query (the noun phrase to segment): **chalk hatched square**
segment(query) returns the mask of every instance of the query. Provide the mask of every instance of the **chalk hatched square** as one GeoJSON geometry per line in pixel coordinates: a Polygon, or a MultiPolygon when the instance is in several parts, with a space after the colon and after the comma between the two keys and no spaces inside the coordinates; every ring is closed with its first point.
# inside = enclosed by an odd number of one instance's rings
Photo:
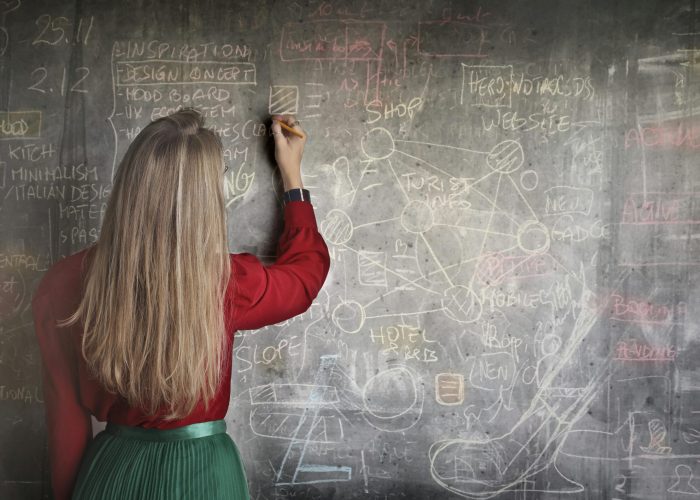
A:
{"type": "Polygon", "coordinates": [[[299,94],[297,86],[278,86],[274,85],[270,87],[269,104],[269,110],[270,114],[296,114],[298,111],[299,94]]]}
{"type": "Polygon", "coordinates": [[[358,254],[359,282],[363,285],[376,286],[387,286],[386,261],[386,253],[379,251],[360,251],[358,254]]]}
{"type": "Polygon", "coordinates": [[[464,399],[464,378],[462,374],[456,373],[438,373],[435,378],[436,401],[440,404],[445,405],[455,405],[463,403],[464,399]]]}

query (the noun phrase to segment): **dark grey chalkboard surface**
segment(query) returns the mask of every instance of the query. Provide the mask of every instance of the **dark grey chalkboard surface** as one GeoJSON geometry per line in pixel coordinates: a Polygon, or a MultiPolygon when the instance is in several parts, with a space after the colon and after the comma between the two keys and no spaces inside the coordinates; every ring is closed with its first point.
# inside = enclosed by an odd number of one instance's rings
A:
{"type": "Polygon", "coordinates": [[[300,317],[256,331],[237,332],[228,431],[241,448],[253,499],[700,499],[700,189],[699,19],[695,1],[299,1],[5,1],[0,5],[0,498],[48,498],[50,494],[38,351],[33,332],[29,298],[50,264],[96,241],[115,166],[132,138],[151,120],[183,106],[197,106],[222,136],[229,170],[225,181],[231,252],[250,251],[270,262],[280,227],[279,185],[271,157],[269,113],[295,113],[309,134],[302,170],[332,255],[332,270],[313,306],[300,317]]]}

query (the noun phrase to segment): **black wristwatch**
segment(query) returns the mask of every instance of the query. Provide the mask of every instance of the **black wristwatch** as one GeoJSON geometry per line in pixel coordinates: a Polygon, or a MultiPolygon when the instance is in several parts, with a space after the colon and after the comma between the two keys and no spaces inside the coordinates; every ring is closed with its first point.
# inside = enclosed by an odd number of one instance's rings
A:
{"type": "Polygon", "coordinates": [[[310,201],[310,195],[308,189],[298,188],[294,188],[285,192],[283,196],[283,200],[285,204],[291,201],[310,201]]]}

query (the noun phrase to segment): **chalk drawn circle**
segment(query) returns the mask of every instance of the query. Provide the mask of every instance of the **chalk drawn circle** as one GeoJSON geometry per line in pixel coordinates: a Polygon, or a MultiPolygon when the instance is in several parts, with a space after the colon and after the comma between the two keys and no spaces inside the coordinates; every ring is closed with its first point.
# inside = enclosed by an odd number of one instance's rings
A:
{"type": "Polygon", "coordinates": [[[367,157],[374,160],[379,160],[387,158],[395,151],[395,146],[393,138],[390,132],[386,129],[382,127],[377,127],[368,131],[361,139],[361,146],[362,150],[367,157]]]}
{"type": "Polygon", "coordinates": [[[423,396],[414,375],[408,368],[399,365],[380,372],[371,377],[365,384],[362,390],[362,394],[365,418],[372,417],[370,422],[373,426],[387,430],[400,431],[415,425],[420,415],[407,420],[399,417],[412,416],[408,413],[418,408],[422,411],[423,396]]]}
{"type": "Polygon", "coordinates": [[[332,312],[332,320],[335,325],[345,333],[355,333],[359,331],[364,324],[365,318],[365,314],[364,307],[359,303],[352,300],[342,302],[335,307],[332,312]]]}
{"type": "Polygon", "coordinates": [[[519,226],[517,236],[517,242],[520,249],[529,254],[541,254],[547,252],[550,246],[550,237],[548,229],[540,221],[530,220],[519,226]]]}
{"type": "Polygon", "coordinates": [[[487,165],[493,170],[505,174],[509,174],[520,168],[524,161],[524,153],[520,143],[513,140],[506,140],[495,145],[487,155],[487,165]]]}
{"type": "Polygon", "coordinates": [[[444,292],[444,296],[441,302],[445,314],[451,319],[460,323],[473,323],[480,319],[482,311],[482,304],[475,292],[470,288],[461,285],[457,285],[448,289],[444,292]]]}
{"type": "Polygon", "coordinates": [[[508,454],[501,443],[490,438],[482,432],[479,432],[469,439],[452,439],[433,442],[428,451],[429,461],[431,465],[431,475],[438,485],[461,496],[468,498],[492,498],[508,488],[507,480],[503,472],[508,469],[508,454]],[[462,463],[473,464],[461,469],[458,477],[449,471],[450,467],[454,468],[455,457],[469,457],[462,463]]]}
{"type": "Polygon", "coordinates": [[[552,334],[548,334],[542,339],[541,346],[541,351],[543,356],[547,356],[556,354],[559,350],[562,344],[561,338],[556,335],[552,334]]]}
{"type": "Polygon", "coordinates": [[[363,389],[363,402],[365,410],[374,417],[382,419],[391,419],[399,417],[409,411],[418,401],[418,391],[412,374],[401,366],[380,372],[369,379],[363,389]],[[390,403],[391,407],[387,409],[386,400],[390,403]]]}
{"type": "Polygon", "coordinates": [[[407,231],[413,233],[423,233],[429,230],[433,225],[433,212],[429,205],[423,201],[417,200],[412,200],[403,209],[400,219],[402,227],[407,231]]]}
{"type": "Polygon", "coordinates": [[[521,171],[520,180],[520,184],[523,189],[527,191],[533,191],[538,185],[539,180],[538,175],[536,171],[531,169],[521,171]]]}
{"type": "Polygon", "coordinates": [[[320,225],[320,231],[326,240],[338,245],[346,243],[352,237],[353,231],[353,225],[349,216],[343,211],[339,209],[331,209],[326,215],[326,216],[320,225]]]}

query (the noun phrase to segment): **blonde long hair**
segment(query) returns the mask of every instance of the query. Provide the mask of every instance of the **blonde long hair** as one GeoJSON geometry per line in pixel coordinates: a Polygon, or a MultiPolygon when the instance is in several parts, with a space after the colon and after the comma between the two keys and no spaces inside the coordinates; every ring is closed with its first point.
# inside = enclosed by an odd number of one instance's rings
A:
{"type": "Polygon", "coordinates": [[[91,253],[83,297],[75,313],[62,322],[64,326],[82,320],[84,328],[82,352],[90,370],[107,390],[122,395],[131,406],[139,407],[151,416],[166,407],[165,420],[181,418],[190,413],[203,397],[206,408],[217,391],[226,355],[223,304],[230,272],[223,188],[223,150],[221,140],[215,132],[204,127],[204,118],[196,110],[188,108],[152,122],[141,131],[129,147],[118,168],[99,238],[91,253]]]}

